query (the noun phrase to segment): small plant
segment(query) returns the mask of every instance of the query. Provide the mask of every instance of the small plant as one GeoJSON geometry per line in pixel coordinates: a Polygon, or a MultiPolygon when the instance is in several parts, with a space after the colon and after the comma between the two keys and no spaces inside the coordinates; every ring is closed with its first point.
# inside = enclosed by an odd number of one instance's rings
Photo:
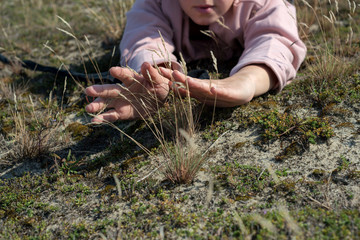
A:
{"type": "Polygon", "coordinates": [[[70,174],[75,174],[77,173],[76,168],[79,165],[80,161],[80,160],[75,157],[75,156],[71,154],[71,150],[70,149],[66,158],[62,158],[56,154],[52,154],[54,155],[55,166],[57,167],[57,171],[61,174],[72,175],[70,174]],[[60,161],[60,165],[59,163],[58,161],[60,161]]]}

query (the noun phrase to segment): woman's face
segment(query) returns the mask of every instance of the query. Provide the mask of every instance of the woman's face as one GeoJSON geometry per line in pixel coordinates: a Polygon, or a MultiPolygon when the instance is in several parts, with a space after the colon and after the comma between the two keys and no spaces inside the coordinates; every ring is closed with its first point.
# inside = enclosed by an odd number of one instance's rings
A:
{"type": "Polygon", "coordinates": [[[209,25],[215,22],[229,10],[233,4],[234,0],[178,0],[183,10],[196,24],[201,25],[209,25]]]}

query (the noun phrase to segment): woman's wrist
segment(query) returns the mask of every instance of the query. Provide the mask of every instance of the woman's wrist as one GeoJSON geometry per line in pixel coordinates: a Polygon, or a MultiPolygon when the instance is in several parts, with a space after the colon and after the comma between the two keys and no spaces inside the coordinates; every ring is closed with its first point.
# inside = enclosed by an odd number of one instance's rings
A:
{"type": "Polygon", "coordinates": [[[267,66],[263,64],[255,64],[253,65],[248,65],[241,69],[235,74],[230,77],[242,82],[245,87],[249,88],[250,93],[251,91],[252,98],[263,94],[267,92],[272,89],[276,85],[277,79],[275,73],[267,66]]]}

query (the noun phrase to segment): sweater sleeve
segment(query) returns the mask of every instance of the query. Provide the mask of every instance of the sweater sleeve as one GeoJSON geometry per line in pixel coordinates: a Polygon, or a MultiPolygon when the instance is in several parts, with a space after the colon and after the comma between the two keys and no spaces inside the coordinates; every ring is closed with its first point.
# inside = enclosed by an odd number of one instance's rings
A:
{"type": "Polygon", "coordinates": [[[286,84],[290,83],[295,76],[297,71],[305,57],[306,53],[306,47],[299,37],[297,27],[295,7],[282,0],[265,0],[263,4],[255,4],[250,11],[252,12],[244,26],[244,51],[237,64],[232,70],[230,75],[234,74],[246,65],[255,64],[265,64],[274,72],[278,80],[274,87],[277,91],[281,91],[286,84]]]}
{"type": "Polygon", "coordinates": [[[172,41],[173,37],[173,33],[170,22],[162,12],[161,3],[159,0],[137,0],[134,4],[132,8],[127,14],[127,22],[120,45],[121,57],[121,65],[130,67],[136,71],[139,72],[143,63],[148,62],[152,64],[157,64],[167,62],[177,65],[177,59],[173,53],[175,49],[174,45],[172,41]],[[163,41],[161,38],[162,35],[163,41]]]}

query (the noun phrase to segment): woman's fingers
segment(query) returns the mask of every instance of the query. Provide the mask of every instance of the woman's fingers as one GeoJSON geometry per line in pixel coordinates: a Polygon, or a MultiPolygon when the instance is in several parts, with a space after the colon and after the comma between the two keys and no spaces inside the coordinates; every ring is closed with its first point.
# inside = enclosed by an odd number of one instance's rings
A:
{"type": "Polygon", "coordinates": [[[94,113],[102,111],[107,108],[109,109],[112,108],[121,108],[121,107],[129,104],[129,102],[120,98],[111,99],[105,98],[96,98],[96,99],[85,107],[85,110],[90,113],[94,113]]]}
{"type": "Polygon", "coordinates": [[[85,89],[85,94],[92,97],[111,98],[115,98],[120,96],[121,90],[124,89],[120,86],[116,84],[105,84],[101,85],[93,85],[85,89]]]}
{"type": "Polygon", "coordinates": [[[111,75],[119,80],[127,87],[131,85],[134,81],[134,79],[138,79],[139,78],[139,74],[134,71],[133,71],[130,69],[122,67],[113,67],[109,69],[111,75]]]}
{"type": "MultiPolygon", "coordinates": [[[[202,97],[213,98],[214,96],[211,90],[211,80],[205,80],[195,79],[187,76],[183,74],[178,71],[173,71],[172,76],[174,80],[173,86],[172,86],[174,90],[179,90],[180,94],[185,92],[181,89],[188,89],[189,92],[191,97],[198,98],[202,97]]],[[[201,100],[203,99],[198,99],[201,100]]]]}
{"type": "Polygon", "coordinates": [[[145,62],[142,66],[141,68],[141,72],[144,77],[150,81],[152,81],[149,83],[155,85],[153,86],[160,85],[168,85],[168,83],[169,79],[165,77],[161,74],[159,73],[158,69],[154,68],[150,63],[145,62]]]}
{"type": "Polygon", "coordinates": [[[85,110],[90,113],[94,113],[99,112],[106,108],[107,106],[107,104],[106,99],[102,98],[96,98],[96,99],[85,107],[85,110]]]}
{"type": "Polygon", "coordinates": [[[131,106],[127,105],[117,109],[111,109],[103,113],[96,116],[95,115],[91,122],[113,122],[121,120],[130,120],[137,119],[141,116],[145,117],[146,113],[142,111],[138,112],[135,108],[131,106]]]}
{"type": "Polygon", "coordinates": [[[116,110],[110,110],[106,112],[96,116],[94,116],[93,120],[92,118],[92,122],[98,122],[96,123],[107,122],[114,122],[118,120],[121,120],[121,118],[119,114],[116,110]]]}
{"type": "Polygon", "coordinates": [[[162,75],[166,78],[170,80],[171,78],[172,80],[172,74],[173,70],[162,67],[158,68],[160,69],[162,75]]]}

